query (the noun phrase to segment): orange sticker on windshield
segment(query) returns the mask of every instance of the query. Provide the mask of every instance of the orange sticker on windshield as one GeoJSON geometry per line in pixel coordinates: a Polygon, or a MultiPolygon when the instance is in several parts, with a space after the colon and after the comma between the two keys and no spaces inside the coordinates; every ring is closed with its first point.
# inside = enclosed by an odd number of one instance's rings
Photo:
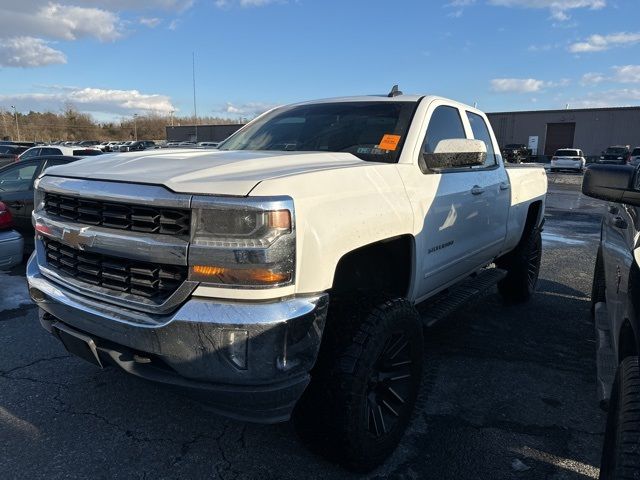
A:
{"type": "Polygon", "coordinates": [[[400,135],[385,134],[379,144],[379,148],[385,150],[395,151],[400,141],[401,137],[400,135]]]}

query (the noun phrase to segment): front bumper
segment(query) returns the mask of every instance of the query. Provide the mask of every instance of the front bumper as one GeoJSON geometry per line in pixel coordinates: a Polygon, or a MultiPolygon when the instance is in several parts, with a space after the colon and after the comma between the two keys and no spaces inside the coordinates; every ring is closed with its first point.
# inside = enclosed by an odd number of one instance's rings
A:
{"type": "Polygon", "coordinates": [[[101,363],[113,364],[136,376],[186,389],[209,403],[213,409],[224,415],[239,419],[269,423],[287,420],[310,379],[309,372],[315,363],[326,318],[328,298],[326,294],[267,302],[235,302],[193,297],[171,314],[157,315],[139,312],[100,302],[78,294],[42,275],[34,254],[27,265],[27,278],[31,296],[40,308],[42,325],[52,332],[57,322],[91,338],[95,343],[101,363]],[[234,346],[230,344],[230,338],[243,343],[234,346]],[[237,363],[238,355],[244,356],[244,362],[237,363]]]}

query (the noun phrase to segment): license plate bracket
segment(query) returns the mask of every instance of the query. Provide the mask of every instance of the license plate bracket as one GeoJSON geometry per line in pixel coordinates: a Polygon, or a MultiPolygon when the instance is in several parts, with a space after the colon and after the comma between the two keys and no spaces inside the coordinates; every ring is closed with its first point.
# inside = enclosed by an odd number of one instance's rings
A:
{"type": "Polygon", "coordinates": [[[52,332],[61,342],[67,351],[101,368],[104,368],[98,354],[96,345],[93,339],[89,336],[75,330],[57,321],[52,327],[52,332]]]}

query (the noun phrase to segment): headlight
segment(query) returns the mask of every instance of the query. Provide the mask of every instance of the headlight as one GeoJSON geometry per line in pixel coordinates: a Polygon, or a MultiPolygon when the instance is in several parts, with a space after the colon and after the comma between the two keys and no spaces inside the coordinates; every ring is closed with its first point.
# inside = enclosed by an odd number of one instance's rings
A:
{"type": "Polygon", "coordinates": [[[189,253],[190,279],[217,286],[251,287],[255,288],[281,286],[293,283],[295,262],[295,235],[293,202],[289,197],[263,198],[254,197],[235,199],[193,197],[192,236],[189,253]]]}

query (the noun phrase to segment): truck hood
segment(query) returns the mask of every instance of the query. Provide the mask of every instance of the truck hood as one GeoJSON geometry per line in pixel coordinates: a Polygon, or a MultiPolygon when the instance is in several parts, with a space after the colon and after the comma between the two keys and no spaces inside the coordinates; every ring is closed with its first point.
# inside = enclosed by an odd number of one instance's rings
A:
{"type": "Polygon", "coordinates": [[[246,196],[261,181],[278,177],[294,175],[310,171],[357,166],[366,166],[367,162],[361,160],[349,153],[333,152],[284,152],[262,151],[230,151],[179,149],[158,149],[147,151],[110,154],[91,157],[64,165],[47,169],[46,174],[55,176],[149,184],[163,185],[173,191],[183,193],[246,196]]]}

